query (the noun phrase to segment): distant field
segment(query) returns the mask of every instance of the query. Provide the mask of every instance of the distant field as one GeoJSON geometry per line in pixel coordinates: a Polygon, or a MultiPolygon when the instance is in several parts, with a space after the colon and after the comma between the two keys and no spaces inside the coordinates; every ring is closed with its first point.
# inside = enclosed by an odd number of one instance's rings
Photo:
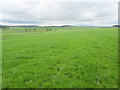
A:
{"type": "Polygon", "coordinates": [[[117,88],[118,86],[118,36],[118,32],[117,28],[113,28],[85,27],[68,27],[60,28],[56,27],[50,28],[46,27],[24,28],[17,28],[11,27],[11,28],[3,30],[3,42],[2,40],[3,48],[2,56],[3,60],[3,87],[6,88],[117,88]],[[52,29],[48,32],[47,29],[52,29]]]}

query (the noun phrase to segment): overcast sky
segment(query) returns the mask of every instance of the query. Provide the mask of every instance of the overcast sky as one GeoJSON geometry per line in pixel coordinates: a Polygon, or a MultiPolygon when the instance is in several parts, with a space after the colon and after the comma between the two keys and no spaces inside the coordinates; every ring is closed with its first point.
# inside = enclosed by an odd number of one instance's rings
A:
{"type": "Polygon", "coordinates": [[[0,24],[7,25],[39,25],[43,26],[54,25],[86,25],[95,26],[110,25],[117,24],[118,18],[118,1],[120,0],[0,0],[0,24]]]}

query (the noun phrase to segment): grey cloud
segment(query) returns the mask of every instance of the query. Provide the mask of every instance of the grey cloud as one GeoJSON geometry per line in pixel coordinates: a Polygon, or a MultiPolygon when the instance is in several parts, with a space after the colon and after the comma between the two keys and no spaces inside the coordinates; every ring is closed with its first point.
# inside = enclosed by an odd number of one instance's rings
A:
{"type": "MultiPolygon", "coordinates": [[[[94,25],[105,25],[110,24],[117,23],[117,8],[115,5],[118,3],[104,2],[55,2],[55,0],[38,0],[34,1],[30,0],[23,0],[25,1],[20,0],[20,2],[16,2],[16,1],[9,3],[6,4],[8,5],[1,5],[0,8],[2,8],[2,10],[0,10],[0,14],[2,17],[4,23],[5,21],[5,20],[10,23],[22,23],[23,20],[23,24],[26,23],[30,23],[28,22],[35,23],[41,25],[48,25],[65,24],[81,25],[85,24],[94,25]]],[[[7,0],[7,2],[11,2],[9,1],[7,0]]]]}

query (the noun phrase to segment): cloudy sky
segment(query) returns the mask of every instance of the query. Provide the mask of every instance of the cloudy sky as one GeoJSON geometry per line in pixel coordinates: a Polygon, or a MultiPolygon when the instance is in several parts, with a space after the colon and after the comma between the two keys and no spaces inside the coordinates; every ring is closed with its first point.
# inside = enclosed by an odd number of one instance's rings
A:
{"type": "Polygon", "coordinates": [[[42,26],[55,25],[79,25],[84,26],[82,25],[97,26],[110,25],[117,24],[118,18],[117,19],[118,13],[118,1],[120,0],[1,0],[0,3],[0,24],[5,25],[38,25],[42,26]]]}

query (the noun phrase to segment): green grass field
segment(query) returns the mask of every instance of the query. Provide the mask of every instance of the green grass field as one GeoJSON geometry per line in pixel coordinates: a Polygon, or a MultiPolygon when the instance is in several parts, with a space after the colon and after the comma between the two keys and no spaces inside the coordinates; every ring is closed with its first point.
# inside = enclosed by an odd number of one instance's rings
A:
{"type": "Polygon", "coordinates": [[[3,31],[3,36],[2,40],[3,50],[2,54],[3,62],[3,88],[117,88],[118,86],[118,32],[117,28],[110,28],[88,27],[70,27],[58,28],[54,27],[53,26],[52,31],[44,31],[47,29],[44,27],[37,27],[36,31],[31,28],[31,29],[26,31],[26,29],[24,28],[16,29],[18,28],[11,28],[4,30],[3,31]]]}

